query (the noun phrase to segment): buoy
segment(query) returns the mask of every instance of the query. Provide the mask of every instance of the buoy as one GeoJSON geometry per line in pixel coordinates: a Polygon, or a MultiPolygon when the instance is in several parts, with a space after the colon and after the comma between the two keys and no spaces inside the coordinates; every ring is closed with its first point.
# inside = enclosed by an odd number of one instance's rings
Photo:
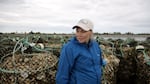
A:
{"type": "Polygon", "coordinates": [[[136,50],[144,50],[144,46],[142,45],[137,45],[136,48],[136,50]]]}
{"type": "Polygon", "coordinates": [[[38,48],[43,49],[44,49],[44,45],[42,43],[38,43],[37,46],[38,48]]]}

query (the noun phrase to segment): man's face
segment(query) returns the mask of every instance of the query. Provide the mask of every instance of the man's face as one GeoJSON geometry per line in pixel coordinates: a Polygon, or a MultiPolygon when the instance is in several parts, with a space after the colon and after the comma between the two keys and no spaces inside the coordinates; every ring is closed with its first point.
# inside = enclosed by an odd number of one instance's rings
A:
{"type": "Polygon", "coordinates": [[[92,35],[92,31],[86,31],[81,28],[76,28],[76,34],[77,40],[81,43],[88,43],[92,35]]]}

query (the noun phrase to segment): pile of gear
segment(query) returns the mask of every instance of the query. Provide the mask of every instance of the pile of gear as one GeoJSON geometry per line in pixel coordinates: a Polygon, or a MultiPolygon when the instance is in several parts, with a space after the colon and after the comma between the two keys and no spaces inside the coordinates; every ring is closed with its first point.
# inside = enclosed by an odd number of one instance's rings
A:
{"type": "Polygon", "coordinates": [[[116,73],[118,70],[118,68],[120,60],[113,54],[114,50],[113,43],[108,41],[103,41],[105,40],[102,41],[101,39],[100,46],[102,50],[102,55],[103,59],[105,59],[107,63],[104,67],[103,65],[102,72],[103,70],[102,79],[102,84],[116,84],[116,80],[117,82],[116,77],[116,73]]]}
{"type": "MultiPolygon", "coordinates": [[[[68,40],[68,36],[66,40],[59,36],[59,38],[55,35],[56,36],[52,36],[45,38],[37,36],[32,37],[25,36],[25,39],[24,37],[16,38],[10,38],[7,36],[1,36],[0,39],[0,80],[1,78],[0,84],[11,84],[15,83],[20,84],[55,84],[55,76],[57,69],[57,65],[59,57],[61,46],[68,40]]],[[[146,40],[148,41],[140,42],[136,41],[132,39],[122,40],[123,39],[118,39],[114,40],[110,39],[106,40],[102,38],[96,38],[102,50],[102,54],[103,58],[107,61],[107,65],[103,66],[102,71],[103,71],[102,76],[102,84],[150,84],[150,39],[146,40]]]]}
{"type": "Polygon", "coordinates": [[[146,47],[140,45],[136,47],[136,59],[135,57],[136,61],[137,65],[136,63],[137,69],[136,73],[137,77],[137,84],[142,84],[142,83],[146,84],[150,84],[150,48],[148,46],[146,47]]]}
{"type": "Polygon", "coordinates": [[[97,39],[97,40],[101,45],[102,50],[103,54],[103,58],[107,60],[107,65],[103,67],[103,71],[102,84],[142,84],[142,83],[146,84],[150,84],[150,43],[146,41],[140,42],[136,41],[133,39],[125,39],[127,40],[118,39],[114,40],[110,39],[106,40],[102,38],[97,39]]]}
{"type": "MultiPolygon", "coordinates": [[[[57,68],[57,66],[58,56],[54,55],[52,46],[50,47],[46,47],[42,44],[44,43],[33,43],[29,41],[29,38],[24,38],[13,41],[11,38],[11,40],[7,38],[3,38],[0,42],[1,46],[0,53],[1,51],[0,58],[0,80],[1,78],[0,84],[11,84],[15,83],[20,84],[46,84],[50,83],[51,84],[55,84],[55,75],[57,68]]],[[[59,50],[57,50],[58,52],[59,54],[59,50]]]]}
{"type": "Polygon", "coordinates": [[[25,84],[30,84],[34,83],[32,84],[39,83],[47,83],[47,84],[49,83],[54,84],[55,80],[54,80],[55,78],[56,66],[55,66],[57,62],[57,60],[56,56],[53,56],[53,54],[47,53],[34,53],[36,54],[29,55],[25,55],[19,54],[11,56],[8,57],[1,60],[1,70],[2,72],[0,73],[1,75],[1,84],[6,84],[6,83],[10,84],[14,83],[25,84]]]}

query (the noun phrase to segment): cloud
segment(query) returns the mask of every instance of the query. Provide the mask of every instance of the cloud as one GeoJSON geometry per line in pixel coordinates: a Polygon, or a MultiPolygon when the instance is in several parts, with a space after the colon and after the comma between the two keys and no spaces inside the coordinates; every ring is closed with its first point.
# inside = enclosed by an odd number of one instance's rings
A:
{"type": "Polygon", "coordinates": [[[150,1],[148,0],[118,0],[12,0],[1,0],[0,3],[0,9],[1,7],[0,14],[0,27],[2,32],[12,31],[26,32],[32,30],[44,32],[68,32],[72,33],[71,27],[76,24],[79,19],[83,18],[87,18],[91,19],[94,23],[95,27],[95,31],[100,33],[105,32],[121,32],[123,33],[128,32],[132,32],[139,33],[146,32],[150,33],[149,25],[150,21],[150,10],[149,12],[150,4],[149,6],[150,1]]]}
{"type": "Polygon", "coordinates": [[[24,2],[24,0],[0,0],[0,3],[3,4],[23,4],[24,2]]]}

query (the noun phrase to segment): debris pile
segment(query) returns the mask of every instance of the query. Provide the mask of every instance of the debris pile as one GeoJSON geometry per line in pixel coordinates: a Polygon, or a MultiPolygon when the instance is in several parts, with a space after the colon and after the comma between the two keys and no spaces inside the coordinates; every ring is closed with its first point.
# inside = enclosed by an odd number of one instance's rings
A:
{"type": "Polygon", "coordinates": [[[147,47],[144,48],[143,46],[142,50],[140,47],[140,49],[136,49],[136,59],[137,65],[136,63],[137,67],[137,72],[136,70],[137,79],[136,83],[139,84],[143,84],[141,83],[146,84],[150,84],[150,48],[145,48],[147,47]]]}
{"type": "MultiPolygon", "coordinates": [[[[43,44],[45,43],[40,43],[40,46],[39,43],[34,43],[27,37],[24,38],[16,40],[18,41],[13,41],[9,42],[11,40],[4,40],[8,42],[1,41],[0,41],[2,45],[0,45],[1,46],[0,53],[1,51],[0,58],[0,80],[1,78],[0,84],[38,84],[55,84],[55,75],[57,68],[58,56],[54,55],[53,50],[54,49],[53,46],[46,46],[46,48],[43,44]],[[10,44],[11,42],[11,46],[10,44]]],[[[58,55],[60,49],[60,45],[58,49],[58,50],[54,53],[58,55]]],[[[44,42],[45,42],[48,44],[45,40],[44,42]]]]}
{"type": "MultiPolygon", "coordinates": [[[[62,45],[70,38],[67,35],[65,38],[62,36],[57,36],[56,33],[53,37],[52,35],[48,36],[49,35],[34,36],[34,34],[31,34],[31,36],[24,36],[16,37],[12,38],[8,36],[0,36],[0,84],[55,84],[55,76],[57,69],[57,65],[62,45]]],[[[102,54],[103,58],[107,61],[107,63],[102,69],[102,84],[150,84],[150,43],[149,37],[146,41],[142,42],[138,42],[133,39],[129,39],[125,40],[119,39],[115,40],[111,39],[106,40],[98,37],[96,39],[100,45],[100,46],[102,50],[102,54]]]]}
{"type": "Polygon", "coordinates": [[[135,84],[136,78],[136,73],[135,75],[136,69],[136,64],[135,57],[134,48],[132,47],[124,47],[122,50],[123,55],[122,56],[118,56],[118,57],[120,60],[120,61],[117,73],[116,72],[117,76],[117,84],[132,84],[130,83],[135,84]]]}
{"type": "Polygon", "coordinates": [[[116,82],[116,73],[118,70],[118,68],[120,60],[113,54],[114,48],[112,45],[113,44],[109,44],[111,43],[107,41],[108,42],[104,41],[106,42],[101,42],[100,48],[101,46],[102,50],[102,54],[103,58],[107,61],[107,64],[104,66],[102,72],[103,70],[102,79],[102,84],[115,84],[116,82]]]}
{"type": "Polygon", "coordinates": [[[6,83],[11,84],[15,83],[24,84],[32,84],[39,83],[37,84],[49,83],[54,84],[55,80],[56,67],[57,59],[53,54],[47,53],[34,53],[31,55],[25,55],[19,54],[12,56],[7,57],[1,60],[1,78],[1,83],[8,84],[6,83]]]}

